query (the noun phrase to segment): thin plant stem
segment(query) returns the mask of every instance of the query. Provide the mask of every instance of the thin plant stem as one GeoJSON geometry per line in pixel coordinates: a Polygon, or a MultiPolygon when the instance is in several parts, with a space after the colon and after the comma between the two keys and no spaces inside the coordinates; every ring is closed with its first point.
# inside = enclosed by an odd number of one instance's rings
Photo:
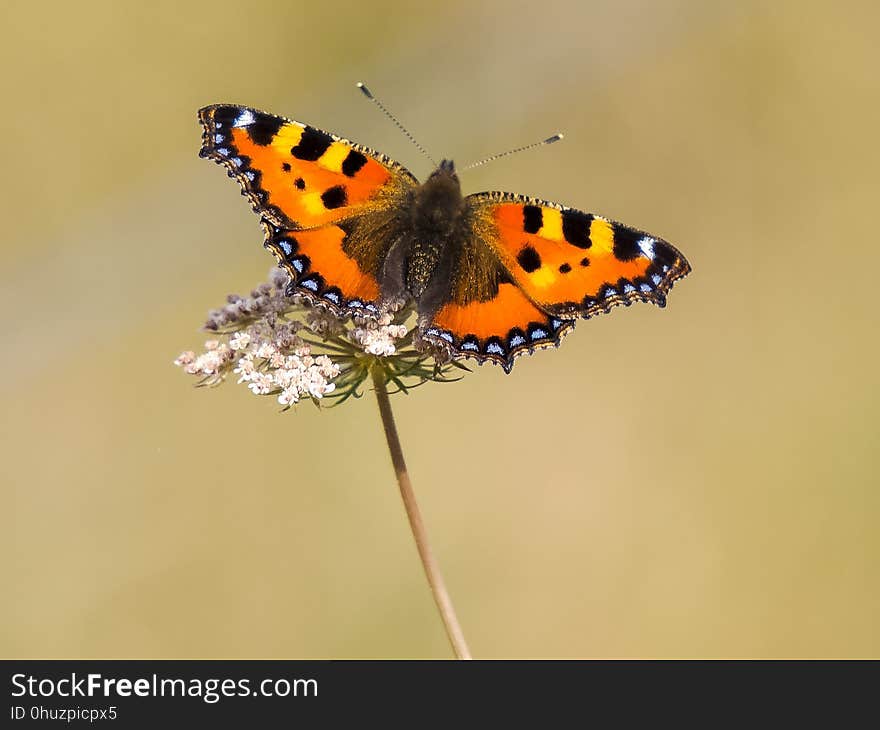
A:
{"type": "Polygon", "coordinates": [[[449,640],[456,657],[460,659],[471,659],[471,655],[436,559],[430,546],[427,534],[415,496],[405,461],[392,410],[383,370],[375,365],[372,370],[372,377],[386,438],[401,495],[420,558],[449,640]]]}

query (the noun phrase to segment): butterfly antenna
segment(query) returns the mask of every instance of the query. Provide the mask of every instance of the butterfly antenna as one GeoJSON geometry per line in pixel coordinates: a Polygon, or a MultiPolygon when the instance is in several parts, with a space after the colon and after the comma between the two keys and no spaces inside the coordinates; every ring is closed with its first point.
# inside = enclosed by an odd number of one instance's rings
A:
{"type": "Polygon", "coordinates": [[[512,149],[501,153],[495,154],[461,168],[461,171],[472,169],[498,159],[504,157],[532,149],[538,147],[554,143],[563,139],[564,137],[563,133],[558,133],[541,141],[524,146],[512,149]]]}
{"type": "Polygon", "coordinates": [[[358,82],[356,85],[367,98],[376,104],[381,111],[387,116],[420,151],[425,156],[431,161],[433,165],[437,166],[436,162],[428,153],[424,148],[400,122],[388,110],[370,91],[362,82],[358,82]]]}

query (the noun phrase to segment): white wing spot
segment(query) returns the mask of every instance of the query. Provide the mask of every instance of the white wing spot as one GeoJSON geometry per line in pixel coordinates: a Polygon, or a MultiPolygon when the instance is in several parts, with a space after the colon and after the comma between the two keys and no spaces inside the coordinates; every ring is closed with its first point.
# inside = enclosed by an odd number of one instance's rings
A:
{"type": "Polygon", "coordinates": [[[237,118],[233,124],[233,126],[238,127],[244,127],[254,123],[256,121],[253,113],[249,110],[243,110],[237,118]]]}
{"type": "Polygon", "coordinates": [[[639,240],[637,244],[646,258],[653,260],[655,255],[654,248],[656,241],[654,238],[646,236],[639,240]]]}

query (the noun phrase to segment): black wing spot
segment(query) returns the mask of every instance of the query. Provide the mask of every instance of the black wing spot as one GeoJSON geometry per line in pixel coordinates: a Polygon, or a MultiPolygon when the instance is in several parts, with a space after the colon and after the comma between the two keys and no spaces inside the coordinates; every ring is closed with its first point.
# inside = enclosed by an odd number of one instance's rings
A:
{"type": "Polygon", "coordinates": [[[527,273],[531,273],[541,268],[542,264],[539,253],[530,245],[525,245],[518,254],[517,259],[519,264],[527,273]]]}
{"type": "Polygon", "coordinates": [[[340,185],[332,187],[326,190],[321,196],[325,208],[330,209],[335,209],[343,206],[347,204],[347,195],[345,187],[340,185]]]}
{"type": "Polygon", "coordinates": [[[367,163],[367,157],[356,150],[351,150],[343,162],[340,170],[348,177],[352,177],[367,163]]]}
{"type": "Polygon", "coordinates": [[[226,106],[219,106],[214,108],[212,116],[214,122],[223,126],[231,126],[242,112],[242,109],[232,106],[224,105],[226,106]]]}
{"type": "Polygon", "coordinates": [[[675,265],[678,260],[678,256],[674,250],[667,244],[664,241],[654,240],[654,252],[653,265],[659,267],[666,266],[671,267],[675,265]]]}
{"type": "Polygon", "coordinates": [[[294,180],[294,185],[297,189],[302,190],[306,187],[304,179],[300,177],[299,177],[294,180]]]}
{"type": "Polygon", "coordinates": [[[282,163],[282,170],[285,172],[290,172],[291,168],[290,164],[285,162],[286,163],[282,163]]]}
{"type": "Polygon", "coordinates": [[[543,215],[541,207],[530,205],[525,205],[523,209],[523,223],[524,231],[531,234],[537,233],[543,225],[543,215]]]}
{"type": "Polygon", "coordinates": [[[614,224],[614,236],[613,251],[616,258],[621,261],[630,261],[638,257],[642,253],[638,243],[643,236],[641,233],[617,224],[614,224]]]}
{"type": "Polygon", "coordinates": [[[563,263],[563,264],[559,266],[559,272],[565,274],[570,272],[572,268],[570,264],[566,263],[563,263]]]}
{"type": "Polygon", "coordinates": [[[270,115],[259,113],[254,113],[255,121],[245,127],[247,133],[253,143],[257,145],[264,146],[269,145],[285,122],[281,119],[270,115]]]}
{"type": "Polygon", "coordinates": [[[291,148],[291,154],[298,159],[310,161],[315,161],[322,156],[333,142],[332,136],[310,127],[305,127],[301,137],[297,145],[291,148]]]}
{"type": "Polygon", "coordinates": [[[589,258],[585,257],[581,259],[580,264],[582,267],[586,267],[590,265],[590,261],[589,258]]]}
{"type": "Polygon", "coordinates": [[[567,242],[579,248],[586,249],[590,248],[592,244],[590,237],[590,228],[593,216],[589,214],[585,214],[574,211],[562,211],[562,224],[563,236],[567,242]]]}

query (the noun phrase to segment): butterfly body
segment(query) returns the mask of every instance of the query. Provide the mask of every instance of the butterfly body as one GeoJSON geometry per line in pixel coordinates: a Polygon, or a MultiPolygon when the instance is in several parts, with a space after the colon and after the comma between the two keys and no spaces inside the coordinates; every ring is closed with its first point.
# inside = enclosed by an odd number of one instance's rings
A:
{"type": "Polygon", "coordinates": [[[392,234],[395,241],[383,266],[381,291],[384,299],[391,301],[413,299],[422,313],[430,307],[430,302],[442,300],[448,289],[450,269],[457,257],[457,250],[462,240],[468,233],[465,200],[461,193],[460,185],[451,162],[445,160],[438,169],[421,185],[408,192],[400,205],[401,214],[398,229],[392,234]]]}
{"type": "Polygon", "coordinates": [[[557,344],[579,318],[609,311],[615,305],[647,300],[662,307],[673,282],[691,270],[683,255],[662,239],[595,215],[551,203],[505,193],[492,192],[463,196],[453,163],[445,159],[423,184],[389,158],[349,141],[297,122],[236,105],[213,105],[199,112],[204,131],[201,155],[221,162],[238,181],[264,224],[265,244],[291,276],[290,291],[340,315],[376,316],[391,305],[413,302],[418,313],[419,339],[458,355],[495,362],[509,372],[517,355],[557,344]]]}

